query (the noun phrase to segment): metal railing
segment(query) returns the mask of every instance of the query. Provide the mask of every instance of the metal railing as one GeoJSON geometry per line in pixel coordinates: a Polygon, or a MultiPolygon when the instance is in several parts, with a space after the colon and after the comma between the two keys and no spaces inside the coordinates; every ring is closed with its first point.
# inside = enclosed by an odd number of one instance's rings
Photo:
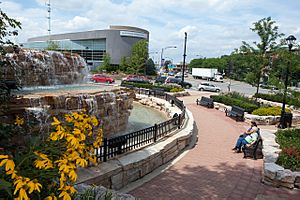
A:
{"type": "Polygon", "coordinates": [[[107,139],[108,138],[104,138],[102,146],[98,149],[95,149],[96,159],[97,157],[97,162],[102,161],[106,162],[109,159],[121,154],[141,148],[154,143],[163,138],[170,133],[176,129],[180,129],[184,122],[185,118],[185,107],[182,101],[173,96],[168,94],[161,90],[155,89],[134,88],[129,86],[129,88],[133,89],[136,93],[141,94],[152,96],[164,99],[169,102],[173,105],[174,103],[181,110],[180,114],[176,115],[171,119],[166,121],[141,130],[136,131],[128,134],[107,139]]]}

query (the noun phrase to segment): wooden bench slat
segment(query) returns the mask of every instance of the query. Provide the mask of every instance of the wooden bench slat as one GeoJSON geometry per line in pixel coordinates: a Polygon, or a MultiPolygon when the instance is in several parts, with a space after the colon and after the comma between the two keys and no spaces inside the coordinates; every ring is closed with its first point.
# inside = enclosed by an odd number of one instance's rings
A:
{"type": "Polygon", "coordinates": [[[201,97],[200,101],[198,98],[196,101],[197,105],[200,105],[205,106],[209,108],[213,108],[214,106],[214,104],[213,99],[206,97],[201,97]]]}
{"type": "Polygon", "coordinates": [[[225,112],[226,116],[232,117],[236,118],[236,121],[244,121],[244,115],[245,109],[241,108],[237,106],[232,106],[232,109],[229,111],[227,111],[225,112]]]}

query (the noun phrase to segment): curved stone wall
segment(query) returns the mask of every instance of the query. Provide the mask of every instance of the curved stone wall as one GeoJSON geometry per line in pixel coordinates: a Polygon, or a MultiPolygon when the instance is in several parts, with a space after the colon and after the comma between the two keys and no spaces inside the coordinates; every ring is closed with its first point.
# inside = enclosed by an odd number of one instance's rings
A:
{"type": "Polygon", "coordinates": [[[127,125],[130,112],[135,95],[133,91],[125,89],[118,89],[107,92],[103,91],[95,92],[75,93],[77,92],[62,94],[53,92],[49,94],[30,94],[14,99],[5,107],[0,110],[0,122],[8,122],[12,123],[16,115],[22,115],[29,121],[36,124],[40,131],[41,132],[49,132],[50,126],[52,119],[50,116],[62,117],[64,113],[68,113],[85,109],[88,113],[96,116],[102,122],[105,137],[111,136],[115,133],[124,130],[127,125]]]}
{"type": "MultiPolygon", "coordinates": [[[[279,123],[280,121],[280,116],[261,116],[249,114],[246,111],[245,114],[245,121],[251,123],[249,122],[254,121],[259,125],[274,125],[279,123]]],[[[228,106],[224,104],[216,102],[214,102],[215,108],[223,112],[225,112],[226,109],[229,110],[231,109],[231,106],[228,106]]],[[[298,113],[293,112],[293,115],[292,124],[300,124],[300,114],[298,113]]]]}
{"type": "MultiPolygon", "coordinates": [[[[169,136],[154,144],[146,147],[140,150],[129,153],[103,163],[101,163],[97,166],[79,170],[78,180],[78,184],[82,183],[99,185],[118,190],[130,183],[140,179],[162,165],[163,165],[179,155],[186,147],[192,143],[194,137],[194,120],[191,112],[186,109],[186,119],[185,123],[181,129],[179,129],[169,136]]],[[[172,107],[170,103],[154,97],[150,97],[152,104],[156,104],[164,105],[166,110],[170,110],[171,115],[178,111],[178,108],[172,107]]],[[[146,95],[144,98],[148,98],[146,95]]]]}

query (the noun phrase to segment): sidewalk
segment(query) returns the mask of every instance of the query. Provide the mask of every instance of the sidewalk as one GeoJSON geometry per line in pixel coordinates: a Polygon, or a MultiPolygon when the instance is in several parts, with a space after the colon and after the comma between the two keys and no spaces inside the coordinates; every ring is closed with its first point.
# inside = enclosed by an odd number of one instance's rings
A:
{"type": "Polygon", "coordinates": [[[243,159],[243,155],[232,152],[231,149],[240,133],[247,129],[249,125],[243,122],[237,122],[229,117],[225,117],[224,113],[213,109],[208,109],[204,107],[196,105],[195,101],[199,96],[182,97],[189,110],[193,113],[198,131],[198,142],[194,148],[189,151],[186,155],[171,167],[148,182],[128,193],[139,199],[187,200],[202,199],[228,199],[232,200],[249,199],[265,200],[270,199],[300,199],[300,191],[291,190],[279,188],[274,188],[261,183],[262,160],[243,159]]]}

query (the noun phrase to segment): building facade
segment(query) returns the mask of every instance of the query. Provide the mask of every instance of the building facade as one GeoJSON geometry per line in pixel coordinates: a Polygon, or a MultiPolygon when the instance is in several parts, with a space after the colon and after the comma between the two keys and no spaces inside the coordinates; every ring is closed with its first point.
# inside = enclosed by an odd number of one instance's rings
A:
{"type": "Polygon", "coordinates": [[[81,55],[85,59],[87,63],[95,68],[96,67],[102,64],[105,53],[109,53],[111,60],[110,59],[111,64],[118,65],[122,57],[128,57],[131,55],[131,51],[133,44],[143,39],[149,42],[149,32],[146,30],[140,28],[127,26],[110,26],[109,29],[70,33],[63,34],[59,34],[29,38],[27,42],[21,45],[26,48],[43,49],[47,49],[51,45],[55,46],[57,50],[62,51],[67,51],[81,55]]]}

